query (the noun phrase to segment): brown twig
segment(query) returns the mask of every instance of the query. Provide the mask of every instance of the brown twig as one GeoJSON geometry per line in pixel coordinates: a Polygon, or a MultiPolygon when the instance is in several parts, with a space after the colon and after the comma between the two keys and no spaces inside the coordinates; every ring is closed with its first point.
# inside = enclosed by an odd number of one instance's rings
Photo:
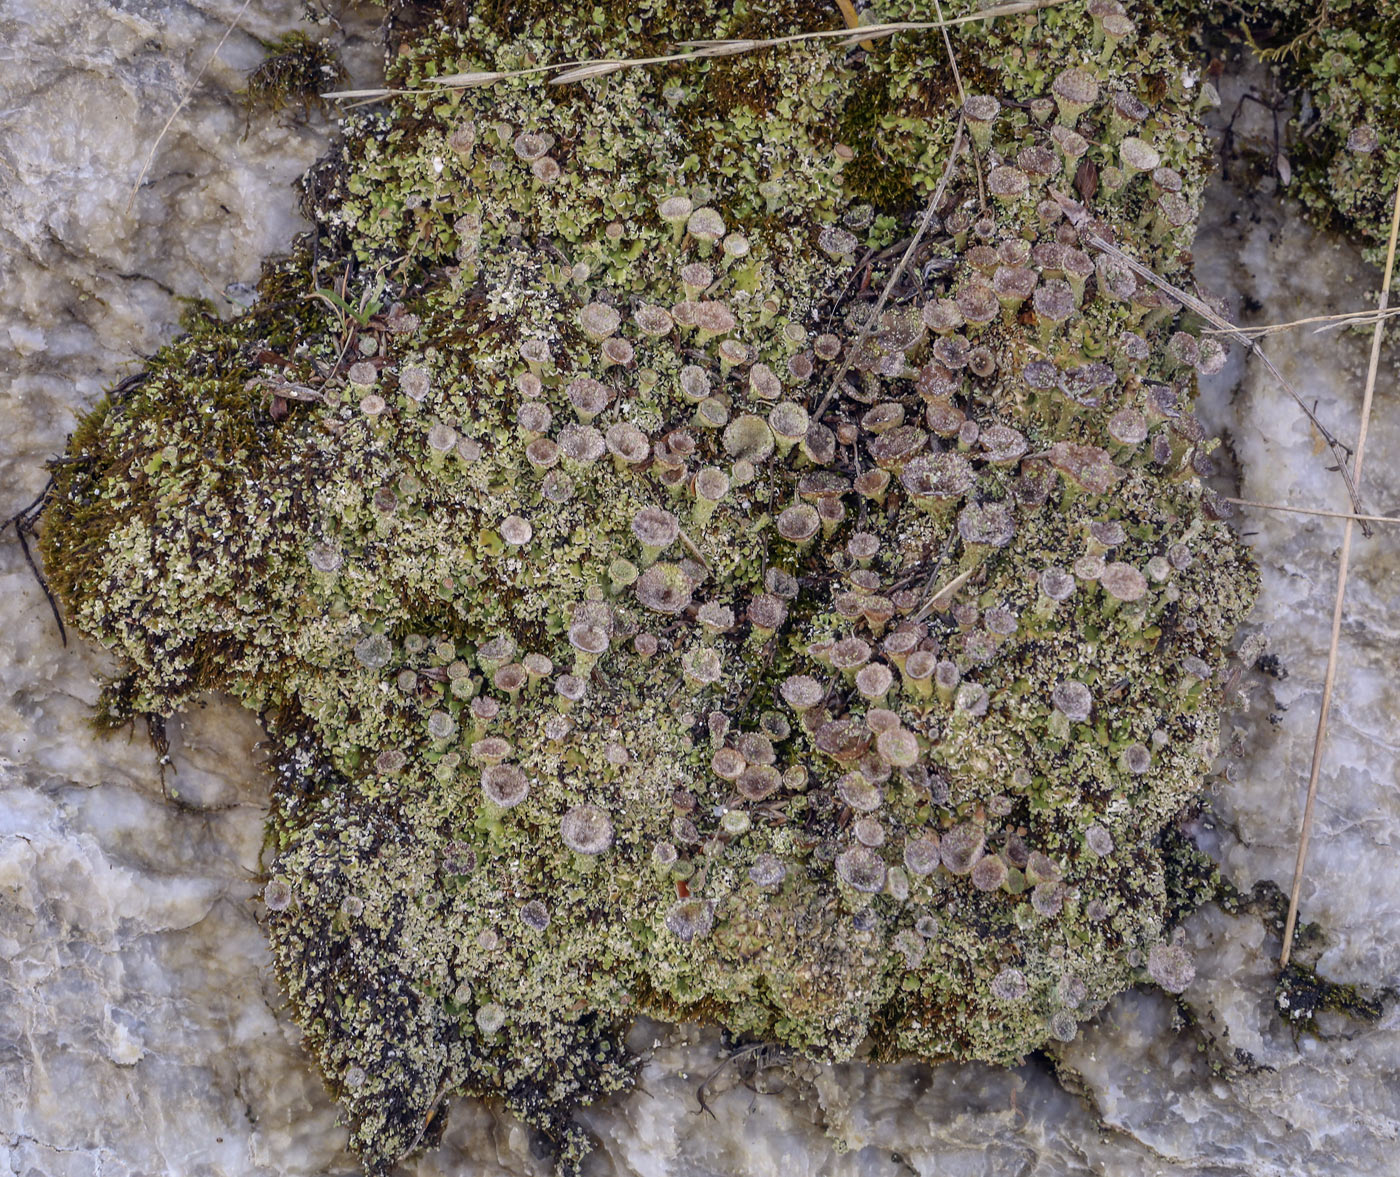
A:
{"type": "Polygon", "coordinates": [[[413,89],[368,89],[326,92],[319,96],[325,99],[376,99],[395,95],[433,93],[445,88],[466,88],[493,84],[500,81],[555,73],[549,81],[560,84],[579,81],[625,69],[749,53],[811,41],[836,40],[840,46],[861,45],[905,32],[927,31],[1031,12],[1063,4],[1067,0],[1017,0],[947,20],[894,22],[863,26],[854,31],[848,27],[772,38],[686,41],[678,44],[685,52],[631,59],[573,60],[508,71],[484,70],[459,73],[431,79],[431,85],[413,89]]]}
{"type": "MultiPolygon", "coordinates": [[[[945,23],[941,30],[947,55],[958,95],[960,109],[965,100],[965,92],[953,49],[947,25],[945,23]]],[[[936,13],[940,22],[945,21],[941,5],[941,0],[935,0],[936,13]]]]}
{"type": "Polygon", "coordinates": [[[727,1066],[749,1057],[758,1056],[759,1060],[758,1070],[763,1070],[768,1064],[767,1057],[770,1053],[780,1061],[784,1061],[791,1056],[786,1050],[771,1043],[757,1042],[736,1049],[726,1056],[713,1068],[696,1089],[696,1098],[699,1106],[695,1114],[709,1114],[712,1118],[716,1118],[713,1111],[706,1102],[705,1094],[709,1086],[727,1066]]]}
{"type": "Polygon", "coordinates": [[[439,1106],[449,1087],[449,1079],[444,1077],[428,1107],[426,1114],[413,1140],[395,1159],[395,1165],[414,1152],[422,1141],[432,1123],[439,1106]]]}
{"type": "Polygon", "coordinates": [[[54,479],[51,475],[43,491],[28,505],[0,524],[0,532],[12,523],[26,563],[47,600],[58,628],[63,646],[67,645],[66,631],[58,604],[34,559],[28,545],[26,534],[31,532],[54,484],[54,479]]]}
{"type": "Polygon", "coordinates": [[[926,603],[913,618],[915,624],[921,622],[931,613],[941,609],[940,602],[944,604],[951,601],[961,587],[980,569],[977,565],[961,573],[939,589],[926,603]]]}
{"type": "MultiPolygon", "coordinates": [[[[1052,188],[1052,194],[1079,233],[1081,241],[1114,258],[1223,332],[1240,341],[1259,358],[1280,385],[1296,402],[1328,446],[1337,462],[1337,468],[1346,485],[1354,513],[1360,516],[1363,512],[1353,475],[1348,466],[1342,446],[1258,344],[1199,298],[1173,285],[1123,251],[1088,229],[1089,213],[1084,207],[1052,188]]],[[[1369,525],[1361,523],[1363,534],[1371,536],[1369,525]]],[[[1383,299],[1381,311],[1386,307],[1383,299]]]]}
{"type": "Polygon", "coordinates": [[[685,546],[707,571],[711,571],[711,567],[694,541],[686,533],[683,528],[679,533],[679,536],[685,546]]]}
{"type": "MultiPolygon", "coordinates": [[[[860,27],[860,19],[852,0],[837,0],[837,4],[846,25],[849,29],[855,29],[860,27]]],[[[873,52],[874,48],[873,41],[864,40],[859,43],[860,48],[867,52],[873,52]]]]}
{"type": "MultiPolygon", "coordinates": [[[[947,24],[941,30],[946,53],[958,96],[959,111],[965,103],[966,95],[947,24]]],[[[970,147],[969,152],[977,182],[979,211],[986,212],[986,197],[982,162],[974,143],[970,147]]],[[[940,21],[945,20],[940,0],[935,0],[936,13],[940,21]]]]}
{"type": "Polygon", "coordinates": [[[1212,327],[1204,329],[1203,334],[1241,334],[1253,337],[1263,337],[1291,329],[1316,323],[1321,324],[1314,332],[1333,330],[1341,327],[1373,324],[1379,320],[1400,314],[1400,308],[1392,308],[1383,312],[1369,309],[1327,315],[1307,317],[1282,323],[1248,327],[1237,327],[1227,330],[1212,327]]]}
{"type": "MultiPolygon", "coordinates": [[[[932,611],[937,600],[945,594],[950,587],[961,587],[962,579],[957,580],[954,585],[946,585],[932,596],[934,583],[950,553],[958,531],[954,527],[949,533],[937,558],[933,563],[921,596],[925,604],[913,615],[912,623],[916,625],[923,621],[932,611]]],[[[923,555],[927,556],[927,547],[923,555]]]]}
{"type": "MultiPolygon", "coordinates": [[[[1300,834],[1280,957],[1280,967],[1286,967],[1289,961],[1312,822],[1337,666],[1341,624],[1353,533],[1353,520],[1346,519],[1340,555],[1328,655],[1300,834]]],[[[1360,478],[1377,376],[1384,328],[1384,314],[1388,306],[1400,227],[1400,190],[1397,186],[1376,323],[1373,332],[1368,370],[1363,396],[1354,465],[1355,477],[1360,478]]]]}
{"type": "Polygon", "coordinates": [[[857,347],[877,329],[880,316],[892,290],[902,276],[932,221],[935,211],[941,204],[961,149],[965,121],[960,113],[948,160],[941,177],[927,205],[919,226],[882,291],[879,298],[854,343],[846,349],[841,363],[812,419],[820,421],[849,369],[857,347]]]}

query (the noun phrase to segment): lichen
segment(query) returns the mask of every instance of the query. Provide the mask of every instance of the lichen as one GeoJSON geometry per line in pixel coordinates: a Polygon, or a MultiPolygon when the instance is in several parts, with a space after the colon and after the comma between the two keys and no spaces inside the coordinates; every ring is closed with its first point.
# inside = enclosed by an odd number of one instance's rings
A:
{"type": "Polygon", "coordinates": [[[1400,147],[1394,132],[1400,124],[1400,5],[1391,0],[1366,3],[1330,0],[1319,14],[1312,5],[1312,18],[1322,20],[1296,58],[1286,58],[1282,67],[1291,92],[1306,91],[1311,102],[1296,121],[1300,179],[1298,195],[1326,223],[1359,243],[1368,262],[1383,264],[1397,185],[1400,181],[1400,147]]]}
{"type": "Polygon", "coordinates": [[[1239,35],[1260,58],[1269,63],[1292,108],[1286,150],[1288,162],[1288,194],[1297,197],[1319,223],[1352,239],[1372,265],[1383,265],[1400,173],[1400,146],[1394,131],[1400,124],[1400,4],[1395,0],[1222,0],[1215,5],[1227,31],[1239,35]]]}
{"type": "Polygon", "coordinates": [[[551,1136],[566,1167],[587,1145],[569,1110],[631,1081],[621,1031],[635,1014],[707,1021],[823,1059],[847,1059],[867,1040],[878,1058],[1014,1060],[1074,1027],[1146,970],[1187,900],[1169,827],[1214,757],[1227,646],[1256,589],[1250,560],[1200,482],[1213,446],[1190,411],[1196,373],[1223,358],[1172,300],[1084,241],[1066,211],[1170,282],[1185,283],[1208,150],[1173,46],[1148,15],[1075,2],[958,31],[975,126],[920,246],[877,321],[873,309],[949,160],[960,107],[937,34],[903,37],[868,54],[826,40],[553,86],[536,77],[449,90],[431,84],[444,74],[629,53],[677,40],[830,27],[818,5],[641,2],[578,7],[522,2],[423,22],[389,58],[392,100],[346,119],[344,143],[305,183],[315,231],[264,273],[257,305],[227,324],[204,318],[82,421],[56,471],[42,542],[48,573],[73,622],[127,660],[112,716],[168,716],[203,690],[226,690],[262,715],[278,754],[268,841],[267,921],[280,980],[370,1172],[437,1138],[446,1092],[492,1094],[551,1136]]]}

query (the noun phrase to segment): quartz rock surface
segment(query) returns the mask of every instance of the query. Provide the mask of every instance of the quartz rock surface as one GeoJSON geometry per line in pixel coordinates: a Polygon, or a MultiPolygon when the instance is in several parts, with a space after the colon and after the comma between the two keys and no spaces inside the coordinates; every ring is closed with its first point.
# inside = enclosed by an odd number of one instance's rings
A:
{"type": "MultiPolygon", "coordinates": [[[[1377,525],[1371,538],[1354,532],[1334,694],[1308,866],[1301,895],[1301,919],[1319,922],[1328,942],[1319,962],[1322,972],[1336,981],[1392,985],[1400,973],[1400,941],[1394,935],[1400,898],[1389,882],[1400,810],[1399,777],[1394,731],[1400,696],[1395,670],[1397,552],[1393,526],[1377,525]]],[[[1236,718],[1245,744],[1215,798],[1218,815],[1233,829],[1219,856],[1224,874],[1245,890],[1262,878],[1289,887],[1326,661],[1343,521],[1241,507],[1237,522],[1260,558],[1265,587],[1249,624],[1267,637],[1286,677],[1271,678],[1248,716],[1236,718]]],[[[1229,208],[1230,191],[1221,190],[1199,255],[1207,259],[1202,280],[1261,308],[1247,316],[1264,323],[1373,307],[1381,275],[1362,264],[1354,249],[1301,223],[1292,206],[1269,200],[1244,213],[1229,208]]],[[[1344,484],[1319,451],[1322,439],[1264,369],[1239,357],[1221,378],[1241,381],[1232,401],[1221,397],[1218,424],[1231,438],[1241,475],[1239,498],[1343,513],[1350,508],[1344,484]]],[[[1324,423],[1349,447],[1356,441],[1371,341],[1370,329],[1346,333],[1307,326],[1266,340],[1263,347],[1324,423]]],[[[1365,513],[1394,516],[1400,508],[1400,488],[1392,474],[1400,450],[1400,348],[1392,325],[1383,343],[1360,484],[1365,513]]]]}
{"type": "MultiPolygon", "coordinates": [[[[258,726],[232,703],[210,699],[171,724],[166,792],[144,733],[98,738],[84,726],[107,663],[87,646],[61,647],[46,604],[9,533],[0,549],[0,1015],[0,1154],[14,1173],[353,1173],[355,1163],[278,999],[256,906],[267,783],[258,766],[258,726]]],[[[706,1084],[704,1116],[695,1095],[725,1053],[715,1034],[688,1027],[638,1026],[633,1046],[652,1051],[637,1092],[584,1114],[600,1145],[596,1173],[984,1173],[1321,1174],[1394,1171],[1399,1046],[1391,1007],[1374,1026],[1322,1017],[1326,1039],[1294,1036],[1272,1010],[1276,937],[1258,917],[1205,908],[1185,928],[1197,975],[1177,1006],[1159,991],[1123,994],[1059,1056],[1063,1086],[1042,1059],[1020,1066],[786,1066],[774,1058],[737,1059],[706,1084]]],[[[256,275],[260,258],[297,226],[290,182],[325,145],[324,128],[259,122],[243,142],[243,113],[229,95],[260,49],[236,32],[167,137],[129,217],[123,206],[152,136],[221,36],[236,7],[18,4],[0,12],[6,134],[0,141],[5,280],[0,289],[0,412],[11,427],[0,445],[0,516],[21,508],[43,487],[42,459],[58,451],[74,415],[176,328],[177,297],[213,296],[256,275]]],[[[1393,604],[1394,546],[1383,530],[1355,541],[1342,667],[1301,914],[1321,928],[1319,971],[1337,981],[1395,985],[1400,925],[1388,879],[1397,829],[1393,604]]],[[[1239,735],[1198,833],[1235,885],[1288,884],[1327,643],[1340,521],[1248,512],[1239,520],[1259,558],[1265,586],[1253,620],[1289,673],[1282,681],[1252,680],[1255,704],[1233,718],[1239,735]]],[[[1196,252],[1202,280],[1252,307],[1242,320],[1275,321],[1357,307],[1378,282],[1351,250],[1306,228],[1288,204],[1222,185],[1211,195],[1196,252]]],[[[1213,402],[1239,458],[1243,497],[1344,509],[1339,483],[1296,408],[1251,367],[1227,369],[1213,402]]],[[[1369,340],[1292,332],[1266,346],[1345,441],[1353,435],[1369,340]]],[[[407,1168],[415,1173],[545,1173],[526,1128],[480,1104],[454,1103],[444,1146],[407,1168]]],[[[1384,473],[1400,459],[1393,360],[1385,360],[1361,489],[1369,511],[1400,512],[1384,473]]],[[[275,36],[299,16],[294,5],[251,5],[240,27],[275,36]]]]}
{"type": "MultiPolygon", "coordinates": [[[[101,675],[115,669],[85,644],[64,646],[10,529],[0,547],[0,905],[0,1168],[18,1173],[291,1173],[332,1169],[343,1135],[280,1010],[263,936],[252,909],[268,791],[255,754],[258,726],[240,709],[214,699],[173,728],[167,796],[145,734],[94,741],[86,725],[101,675]]],[[[235,94],[271,39],[298,25],[301,7],[283,0],[250,4],[220,47],[238,3],[120,4],[15,0],[0,7],[0,477],[0,518],[23,508],[44,486],[43,462],[60,448],[79,411],[176,331],[183,299],[207,298],[226,309],[244,297],[264,258],[301,227],[292,184],[328,145],[328,123],[246,115],[235,94]],[[139,191],[131,192],[161,128],[211,56],[213,60],[163,138],[139,191]]],[[[376,14],[351,12],[334,37],[364,83],[377,76],[376,14]]]]}

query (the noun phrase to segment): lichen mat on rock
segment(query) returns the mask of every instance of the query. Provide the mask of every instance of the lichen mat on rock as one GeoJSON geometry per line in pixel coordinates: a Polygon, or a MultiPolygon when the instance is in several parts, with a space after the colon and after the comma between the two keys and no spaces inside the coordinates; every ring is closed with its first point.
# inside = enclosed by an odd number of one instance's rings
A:
{"type": "Polygon", "coordinates": [[[1196,793],[1214,753],[1226,646],[1255,589],[1249,560],[1197,481],[1212,448],[1190,411],[1195,375],[1224,358],[1168,297],[1080,238],[1083,223],[1171,282],[1189,283],[1189,251],[1207,153],[1184,68],[1151,14],[1076,3],[960,28],[961,101],[936,33],[901,36],[866,53],[825,40],[552,86],[535,77],[443,90],[435,75],[648,53],[694,37],[746,37],[840,27],[825,5],[768,0],[732,10],[661,3],[456,5],[416,29],[390,60],[391,100],[348,119],[343,145],[305,183],[315,231],[265,272],[258,303],[234,322],[203,319],[84,419],[57,471],[42,540],[47,572],[71,619],[131,667],[104,695],[103,723],[170,714],[201,690],[226,690],[263,715],[277,751],[264,897],[275,958],[292,1010],[372,1172],[438,1136],[446,1092],[493,1094],[552,1138],[566,1168],[587,1148],[571,1109],[630,1082],[622,1031],[635,1014],[707,1021],[814,1056],[1010,1060],[1057,1038],[1137,979],[1184,987],[1190,966],[1168,937],[1183,904],[1164,830],[1196,793]],[[966,139],[919,255],[871,316],[960,134],[966,139]]]}

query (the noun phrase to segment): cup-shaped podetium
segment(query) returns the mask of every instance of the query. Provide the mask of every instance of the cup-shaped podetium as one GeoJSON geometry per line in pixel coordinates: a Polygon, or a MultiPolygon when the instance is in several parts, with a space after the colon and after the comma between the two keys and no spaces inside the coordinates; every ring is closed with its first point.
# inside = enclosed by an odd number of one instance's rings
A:
{"type": "Polygon", "coordinates": [[[1096,103],[1099,96],[1099,83],[1094,73],[1083,67],[1075,66],[1062,71],[1052,83],[1051,90],[1058,108],[1058,120],[1061,125],[1073,128],[1080,115],[1096,103]]]}
{"type": "Polygon", "coordinates": [[[680,534],[680,527],[676,516],[663,508],[651,506],[640,509],[634,516],[631,525],[633,536],[641,547],[643,568],[653,564],[665,550],[673,544],[680,534]]]}

